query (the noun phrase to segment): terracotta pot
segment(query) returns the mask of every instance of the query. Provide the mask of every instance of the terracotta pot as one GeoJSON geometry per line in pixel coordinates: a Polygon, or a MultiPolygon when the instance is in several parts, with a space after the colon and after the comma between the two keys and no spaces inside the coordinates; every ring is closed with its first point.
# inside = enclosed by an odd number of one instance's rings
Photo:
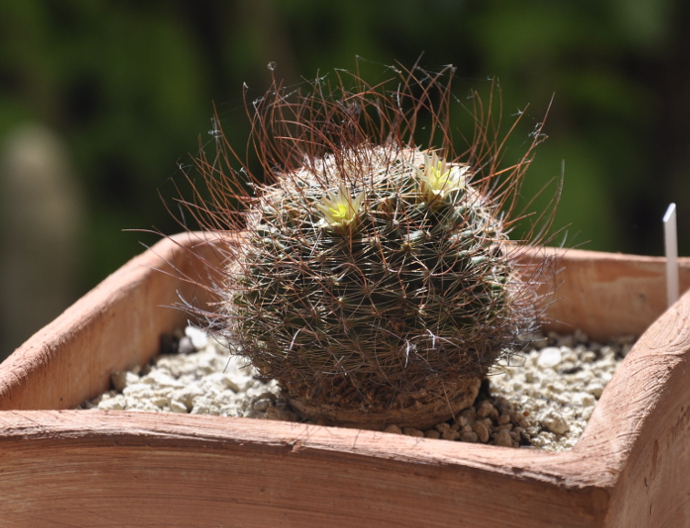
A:
{"type": "MultiPolygon", "coordinates": [[[[147,362],[158,350],[161,336],[184,324],[185,314],[166,307],[177,302],[179,292],[188,300],[203,291],[178,277],[170,264],[195,281],[206,274],[185,248],[213,253],[196,235],[183,234],[161,242],[123,267],[23,345],[0,366],[0,526],[405,526],[578,527],[687,526],[690,522],[690,441],[690,383],[687,375],[690,344],[690,294],[665,312],[664,259],[569,250],[561,259],[559,301],[550,308],[555,330],[566,331],[578,327],[597,340],[628,333],[641,334],[650,324],[606,388],[580,442],[570,451],[555,453],[426,439],[359,430],[211,416],[70,410],[108,388],[110,373],[147,362]]],[[[690,260],[681,263],[681,287],[690,286],[690,260]]]]}

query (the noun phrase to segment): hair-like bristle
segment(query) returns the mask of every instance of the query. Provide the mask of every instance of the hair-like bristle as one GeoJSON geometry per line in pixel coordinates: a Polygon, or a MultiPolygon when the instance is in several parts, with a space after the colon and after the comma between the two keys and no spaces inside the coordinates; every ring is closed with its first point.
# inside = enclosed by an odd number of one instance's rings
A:
{"type": "MultiPolygon", "coordinates": [[[[501,167],[505,139],[492,112],[493,100],[485,107],[475,93],[475,137],[468,150],[459,156],[454,150],[448,115],[451,104],[452,67],[433,75],[416,68],[412,70],[394,70],[390,80],[372,87],[357,76],[337,71],[334,86],[318,79],[304,91],[290,92],[277,83],[252,108],[252,145],[264,172],[255,176],[230,146],[224,143],[213,161],[203,158],[198,161],[211,198],[194,197],[186,206],[224,245],[225,262],[211,288],[218,301],[216,313],[204,312],[213,331],[228,339],[238,353],[249,358],[264,377],[276,378],[289,396],[330,406],[368,411],[403,407],[444,395],[458,380],[483,377],[496,360],[524,347],[524,338],[536,329],[545,303],[537,290],[544,281],[544,268],[523,261],[523,246],[509,241],[508,232],[520,216],[515,211],[522,179],[542,134],[536,133],[524,157],[508,168],[501,167]],[[420,141],[419,124],[423,122],[427,138],[420,141]]],[[[544,229],[526,241],[532,245],[542,243],[544,229]]]]}

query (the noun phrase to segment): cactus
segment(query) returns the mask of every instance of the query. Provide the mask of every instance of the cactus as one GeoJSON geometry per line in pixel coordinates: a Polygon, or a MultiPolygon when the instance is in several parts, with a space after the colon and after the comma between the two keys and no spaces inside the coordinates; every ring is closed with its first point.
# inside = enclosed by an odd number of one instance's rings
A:
{"type": "MultiPolygon", "coordinates": [[[[392,423],[402,426],[429,427],[472,403],[484,377],[496,361],[525,346],[524,338],[539,322],[541,298],[536,292],[541,270],[520,271],[521,247],[507,240],[520,182],[530,159],[527,155],[508,170],[499,170],[501,144],[490,126],[490,113],[478,102],[476,139],[463,159],[454,154],[447,116],[450,98],[449,71],[419,80],[410,72],[399,73],[403,81],[393,93],[368,85],[355,76],[346,79],[356,86],[348,91],[344,76],[333,90],[319,80],[308,93],[289,96],[277,85],[255,105],[254,144],[268,181],[262,183],[245,168],[238,172],[223,170],[217,162],[200,162],[213,198],[197,208],[210,214],[221,237],[233,232],[226,247],[227,262],[213,290],[219,300],[217,313],[206,314],[213,330],[233,343],[237,353],[247,357],[264,377],[277,379],[295,409],[308,418],[329,423],[377,428],[392,423]],[[419,146],[419,122],[426,118],[429,132],[424,148],[419,146]]],[[[542,138],[536,133],[532,147],[542,138]]]]}

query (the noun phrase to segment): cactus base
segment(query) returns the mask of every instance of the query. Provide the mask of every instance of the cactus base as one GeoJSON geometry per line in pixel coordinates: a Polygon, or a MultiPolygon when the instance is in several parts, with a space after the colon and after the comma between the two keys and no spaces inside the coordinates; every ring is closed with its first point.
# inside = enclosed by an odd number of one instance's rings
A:
{"type": "Polygon", "coordinates": [[[468,377],[454,383],[444,382],[420,392],[392,395],[391,405],[381,405],[381,403],[391,401],[376,397],[375,403],[367,407],[363,405],[356,407],[345,405],[334,400],[324,402],[323,394],[318,398],[309,394],[310,390],[305,386],[290,385],[289,390],[284,392],[293,409],[305,419],[312,420],[324,425],[332,425],[375,430],[382,430],[389,425],[426,429],[451,418],[465,408],[472,405],[478,394],[482,380],[477,377],[468,377]]]}

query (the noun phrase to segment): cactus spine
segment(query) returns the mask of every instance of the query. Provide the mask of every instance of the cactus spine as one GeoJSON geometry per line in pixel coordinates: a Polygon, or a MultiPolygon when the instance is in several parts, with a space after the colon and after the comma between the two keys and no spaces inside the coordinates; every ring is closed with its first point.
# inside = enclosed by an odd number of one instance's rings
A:
{"type": "MultiPolygon", "coordinates": [[[[227,247],[228,260],[216,289],[220,310],[210,316],[213,329],[233,342],[238,353],[249,358],[263,376],[277,379],[297,410],[308,417],[332,423],[378,427],[391,423],[423,427],[445,419],[474,401],[482,377],[498,359],[523,345],[522,338],[538,323],[539,307],[535,276],[518,273],[519,247],[507,242],[512,219],[501,207],[515,197],[529,158],[525,157],[500,180],[498,143],[487,136],[488,128],[480,122],[477,139],[466,160],[459,160],[453,152],[447,121],[450,88],[440,82],[442,75],[419,81],[409,72],[403,75],[402,88],[393,93],[370,87],[354,76],[356,90],[346,90],[343,80],[333,91],[316,82],[311,92],[289,100],[277,85],[256,107],[254,141],[269,182],[252,181],[253,194],[234,191],[241,207],[228,211],[228,192],[241,186],[224,175],[222,200],[203,206],[238,234],[227,247]],[[433,135],[425,149],[416,145],[416,123],[426,111],[432,129],[443,132],[436,150],[433,135]],[[432,89],[440,95],[440,109],[430,103],[432,89]]],[[[217,164],[202,163],[207,175],[219,173],[217,164]]],[[[218,190],[218,178],[209,178],[209,186],[218,190]]]]}

